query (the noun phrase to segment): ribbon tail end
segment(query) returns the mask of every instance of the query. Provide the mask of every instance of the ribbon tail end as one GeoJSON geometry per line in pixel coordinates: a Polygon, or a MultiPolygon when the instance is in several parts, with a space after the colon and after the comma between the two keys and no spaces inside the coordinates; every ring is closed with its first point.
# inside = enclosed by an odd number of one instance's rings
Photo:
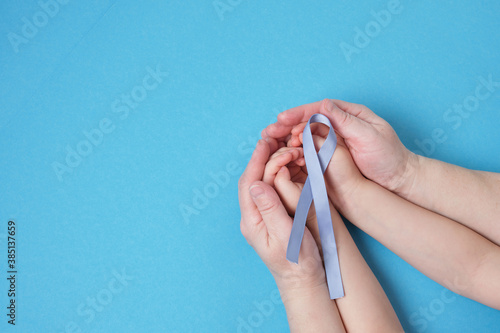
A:
{"type": "Polygon", "coordinates": [[[287,260],[293,263],[298,264],[298,260],[295,260],[291,258],[287,257],[287,260]]]}
{"type": "Polygon", "coordinates": [[[337,292],[331,292],[330,295],[330,299],[334,300],[335,299],[343,298],[345,295],[343,290],[341,290],[337,292]]]}
{"type": "Polygon", "coordinates": [[[291,262],[297,264],[298,264],[298,253],[295,253],[298,251],[293,251],[292,248],[288,247],[286,255],[286,259],[291,262]]]}

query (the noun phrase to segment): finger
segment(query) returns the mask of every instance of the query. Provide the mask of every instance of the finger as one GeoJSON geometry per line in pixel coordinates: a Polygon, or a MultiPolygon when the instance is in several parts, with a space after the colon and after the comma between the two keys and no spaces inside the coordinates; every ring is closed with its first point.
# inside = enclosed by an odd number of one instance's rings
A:
{"type": "Polygon", "coordinates": [[[296,183],[302,183],[302,186],[307,177],[307,173],[304,173],[304,170],[305,166],[301,166],[291,165],[293,166],[288,165],[287,168],[289,173],[290,173],[292,183],[293,182],[297,184],[295,185],[301,185],[296,183]]]}
{"type": "Polygon", "coordinates": [[[281,199],[288,213],[291,215],[295,214],[296,207],[300,196],[301,190],[298,186],[291,181],[291,176],[289,171],[287,167],[282,167],[275,177],[274,184],[275,188],[281,199]]]}
{"type": "Polygon", "coordinates": [[[291,162],[286,165],[288,169],[289,168],[294,167],[299,167],[305,165],[305,161],[303,157],[300,157],[296,159],[291,161],[291,162]]]}
{"type": "Polygon", "coordinates": [[[262,138],[272,137],[273,138],[280,140],[284,139],[287,135],[289,135],[292,128],[292,126],[282,124],[278,122],[268,125],[261,133],[262,138]]]}
{"type": "Polygon", "coordinates": [[[331,100],[324,99],[321,111],[321,113],[328,117],[335,131],[340,134],[343,138],[347,140],[354,139],[361,136],[365,136],[367,132],[373,131],[372,125],[361,119],[352,114],[346,112],[337,107],[331,100]]]}
{"type": "Polygon", "coordinates": [[[278,122],[270,125],[262,132],[262,136],[265,137],[282,138],[289,134],[293,127],[297,125],[302,122],[307,121],[313,114],[318,113],[321,106],[321,101],[316,102],[292,108],[283,112],[278,115],[278,122]]]}
{"type": "Polygon", "coordinates": [[[289,163],[291,163],[295,160],[303,156],[303,151],[302,147],[282,147],[273,154],[269,159],[268,164],[271,163],[275,164],[278,163],[285,165],[289,163]],[[285,159],[289,161],[287,162],[282,162],[285,158],[284,159],[283,155],[289,155],[291,154],[292,159],[287,158],[285,159]],[[274,161],[277,160],[279,161],[274,161]]]}
{"type": "Polygon", "coordinates": [[[379,118],[376,114],[364,105],[352,103],[340,100],[333,99],[332,102],[343,111],[348,113],[358,118],[370,123],[375,119],[379,118]]]}
{"type": "Polygon", "coordinates": [[[303,144],[302,143],[300,140],[298,135],[292,135],[288,141],[287,144],[288,147],[299,147],[303,144]]]}
{"type": "MultiPolygon", "coordinates": [[[[322,135],[326,136],[328,134],[329,128],[329,127],[321,123],[313,123],[310,125],[311,131],[314,134],[322,135]]],[[[300,137],[304,130],[307,124],[307,122],[302,122],[292,128],[291,133],[292,137],[300,137]]]]}
{"type": "Polygon", "coordinates": [[[279,140],[285,138],[289,133],[290,126],[286,126],[278,122],[269,125],[264,129],[263,129],[261,133],[261,137],[264,139],[268,137],[271,137],[279,140]]]}
{"type": "Polygon", "coordinates": [[[296,166],[288,167],[289,171],[291,175],[291,180],[298,185],[299,185],[303,186],[308,176],[306,164],[305,166],[305,162],[303,166],[296,166]]]}
{"type": "Polygon", "coordinates": [[[302,133],[304,129],[307,124],[307,122],[302,122],[294,126],[294,127],[291,132],[293,136],[294,135],[297,136],[301,133],[302,133]]]}
{"type": "Polygon", "coordinates": [[[272,186],[274,182],[274,178],[281,168],[282,167],[289,163],[293,158],[293,154],[290,152],[286,152],[270,160],[266,165],[266,166],[263,179],[264,182],[272,186]]]}
{"type": "Polygon", "coordinates": [[[296,160],[293,162],[298,166],[305,166],[305,158],[303,157],[301,157],[296,160]]]}
{"type": "MultiPolygon", "coordinates": [[[[294,215],[296,211],[299,199],[301,194],[302,188],[293,183],[287,168],[283,167],[277,174],[274,182],[276,190],[280,197],[287,211],[290,215],[294,215]]],[[[314,205],[311,205],[308,214],[306,222],[307,227],[310,231],[320,249],[321,249],[320,244],[321,244],[318,225],[315,212],[314,205]]]]}
{"type": "Polygon", "coordinates": [[[245,170],[239,180],[238,187],[238,193],[241,213],[242,219],[242,223],[256,224],[259,218],[258,212],[248,192],[250,185],[254,182],[262,179],[264,172],[266,163],[269,157],[269,145],[263,140],[259,140],[248,164],[245,170]]]}
{"type": "Polygon", "coordinates": [[[337,145],[340,146],[348,148],[347,147],[345,143],[344,138],[343,138],[337,133],[335,133],[337,138],[337,145]]]}
{"type": "Polygon", "coordinates": [[[326,137],[329,133],[330,129],[328,126],[321,123],[315,123],[311,125],[311,132],[314,136],[315,135],[326,137]]]}
{"type": "MultiPolygon", "coordinates": [[[[329,127],[325,125],[321,124],[317,124],[322,126],[316,126],[313,128],[311,128],[311,133],[313,137],[316,136],[321,137],[324,139],[328,136],[329,132],[329,127]]],[[[315,141],[315,147],[318,152],[320,150],[319,149],[325,140],[323,140],[321,140],[319,146],[315,141]]],[[[303,143],[303,133],[300,133],[298,138],[301,143],[301,146],[303,143]]],[[[335,132],[338,141],[339,136],[335,132]]]]}
{"type": "Polygon", "coordinates": [[[270,158],[270,160],[271,160],[282,155],[287,153],[298,152],[302,151],[302,148],[296,147],[282,147],[276,151],[270,158]]]}
{"type": "MultiPolygon", "coordinates": [[[[304,129],[307,123],[301,123],[293,128],[292,131],[292,138],[296,141],[293,141],[291,145],[296,146],[300,146],[303,142],[302,137],[304,129]]],[[[323,124],[319,123],[314,123],[310,125],[311,132],[314,136],[314,134],[319,135],[326,137],[328,135],[329,131],[329,127],[323,124]]]]}
{"type": "MultiPolygon", "coordinates": [[[[292,135],[298,135],[303,132],[304,129],[311,116],[316,113],[320,113],[325,108],[325,104],[333,104],[332,100],[328,99],[323,100],[315,103],[315,107],[310,109],[311,112],[305,113],[303,117],[299,121],[299,117],[297,116],[294,118],[290,116],[295,122],[286,123],[282,122],[283,125],[294,125],[291,131],[292,135]]],[[[321,127],[322,124],[315,123],[311,125],[311,131],[315,126],[321,127]]],[[[285,113],[294,109],[283,112],[285,113]]],[[[372,112],[369,109],[367,110],[372,112]]],[[[351,104],[353,103],[348,103],[351,104]]]]}
{"type": "MultiPolygon", "coordinates": [[[[322,136],[314,134],[312,136],[316,151],[319,152],[319,151],[323,144],[326,140],[326,136],[322,136]]],[[[300,138],[302,142],[302,138],[303,140],[302,134],[300,138]]]]}
{"type": "Polygon", "coordinates": [[[268,231],[269,239],[275,238],[281,241],[286,241],[288,238],[291,231],[292,221],[276,192],[271,186],[261,181],[253,182],[249,190],[251,197],[257,208],[265,224],[268,231]]]}
{"type": "Polygon", "coordinates": [[[278,140],[273,138],[268,137],[264,140],[268,143],[270,150],[270,154],[274,154],[279,148],[279,144],[278,140]]]}
{"type": "MultiPolygon", "coordinates": [[[[290,145],[296,146],[300,146],[303,142],[302,138],[303,132],[307,123],[308,122],[304,122],[297,125],[292,129],[291,133],[293,141],[292,141],[290,145]]],[[[324,136],[328,135],[329,128],[326,125],[318,123],[314,123],[310,125],[311,133],[313,134],[324,135],[324,136]]]]}
{"type": "Polygon", "coordinates": [[[303,156],[302,149],[296,148],[281,148],[271,157],[266,165],[263,180],[266,183],[272,186],[274,182],[274,179],[276,175],[282,167],[290,163],[296,159],[303,156]]]}
{"type": "Polygon", "coordinates": [[[307,104],[292,108],[283,112],[278,115],[278,123],[289,126],[293,126],[297,125],[302,122],[307,122],[312,115],[320,112],[321,104],[322,106],[322,101],[318,101],[313,103],[307,104]]]}

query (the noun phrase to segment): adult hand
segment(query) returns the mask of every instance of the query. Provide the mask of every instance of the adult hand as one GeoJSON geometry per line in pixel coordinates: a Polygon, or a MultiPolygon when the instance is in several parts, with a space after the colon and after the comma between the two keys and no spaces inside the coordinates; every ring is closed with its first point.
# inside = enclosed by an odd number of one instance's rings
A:
{"type": "Polygon", "coordinates": [[[398,193],[406,190],[406,187],[411,186],[411,177],[413,168],[417,161],[417,157],[404,146],[391,126],[365,106],[342,101],[325,99],[325,100],[293,108],[278,115],[278,122],[270,125],[261,133],[263,138],[274,138],[280,141],[287,141],[289,146],[301,146],[299,136],[311,116],[316,113],[321,113],[328,117],[334,129],[343,139],[356,165],[364,176],[392,191],[398,193]]]}
{"type": "Polygon", "coordinates": [[[241,221],[240,226],[242,234],[268,267],[276,281],[281,293],[293,293],[310,290],[312,288],[322,288],[326,290],[326,279],[319,251],[315,241],[308,229],[305,230],[304,236],[300,252],[299,264],[290,263],[286,258],[286,249],[293,222],[274,189],[268,184],[262,181],[266,165],[272,149],[271,145],[263,140],[259,140],[247,167],[239,181],[239,198],[241,213],[241,221]]]}

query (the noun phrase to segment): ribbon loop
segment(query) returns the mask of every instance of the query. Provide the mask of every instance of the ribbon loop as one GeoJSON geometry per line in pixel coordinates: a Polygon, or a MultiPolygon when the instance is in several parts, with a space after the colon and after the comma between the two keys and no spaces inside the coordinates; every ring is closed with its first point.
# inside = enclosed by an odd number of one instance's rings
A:
{"type": "Polygon", "coordinates": [[[343,297],[344,293],[335,238],[332,224],[331,215],[327,193],[323,175],[329,163],[337,145],[337,140],[336,135],[327,117],[320,114],[313,114],[309,120],[303,131],[303,144],[304,154],[308,175],[299,199],[288,244],[286,259],[297,264],[308,213],[313,200],[316,214],[322,249],[326,275],[329,290],[330,298],[335,299],[343,297]],[[329,133],[324,143],[317,154],[310,127],[310,123],[322,123],[329,126],[329,133]]]}

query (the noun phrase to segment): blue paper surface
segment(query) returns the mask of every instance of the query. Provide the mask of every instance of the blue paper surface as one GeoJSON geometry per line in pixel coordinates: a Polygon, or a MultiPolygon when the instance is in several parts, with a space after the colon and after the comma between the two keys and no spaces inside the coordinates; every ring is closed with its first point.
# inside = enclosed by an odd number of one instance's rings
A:
{"type": "MultiPolygon", "coordinates": [[[[163,2],[38,0],[0,3],[0,310],[0,332],[274,332],[287,330],[286,313],[276,297],[276,286],[265,266],[240,234],[236,184],[261,130],[285,109],[329,97],[365,104],[391,123],[404,143],[413,151],[471,168],[500,172],[500,87],[487,81],[500,82],[500,3],[492,1],[399,1],[322,1],[310,2],[229,1],[163,2]],[[7,324],[7,221],[16,221],[17,270],[16,327],[7,324]],[[477,88],[485,98],[473,103],[477,88]],[[390,17],[381,14],[381,10],[393,11],[390,17]]],[[[496,332],[500,324],[500,312],[446,291],[356,228],[350,228],[358,246],[384,287],[406,331],[411,332],[496,332]]]]}

